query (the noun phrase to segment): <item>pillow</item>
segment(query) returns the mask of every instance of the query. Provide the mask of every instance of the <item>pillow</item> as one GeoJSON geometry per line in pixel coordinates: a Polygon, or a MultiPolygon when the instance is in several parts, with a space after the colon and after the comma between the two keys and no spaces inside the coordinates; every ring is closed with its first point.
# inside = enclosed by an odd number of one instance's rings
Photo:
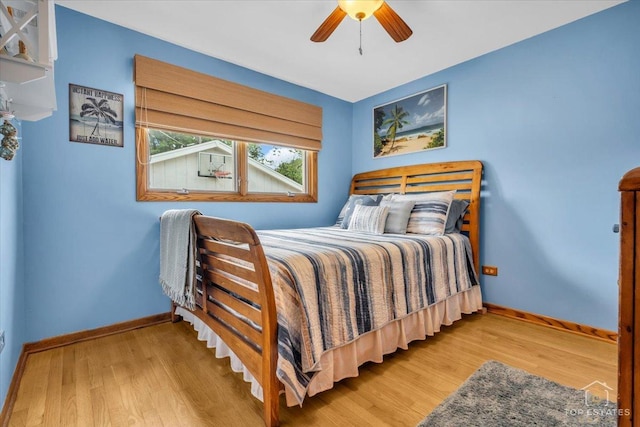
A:
{"type": "Polygon", "coordinates": [[[465,200],[453,199],[452,203],[449,210],[445,227],[445,234],[456,233],[460,233],[462,228],[464,216],[470,203],[465,200]]]}
{"type": "Polygon", "coordinates": [[[443,235],[445,230],[447,215],[452,202],[455,190],[450,191],[415,194],[394,195],[392,201],[401,201],[414,200],[415,204],[410,216],[407,227],[407,233],[434,235],[443,235]]]}
{"type": "Polygon", "coordinates": [[[350,219],[348,230],[364,232],[376,234],[383,234],[385,229],[385,225],[389,211],[389,208],[385,206],[374,206],[356,205],[350,219]]]}
{"type": "Polygon", "coordinates": [[[389,212],[387,218],[384,230],[385,233],[405,234],[411,212],[415,204],[415,202],[411,200],[403,201],[392,201],[382,200],[379,206],[385,206],[389,208],[389,212]]]}
{"type": "Polygon", "coordinates": [[[337,219],[336,224],[337,225],[344,229],[348,228],[350,219],[354,209],[356,205],[373,206],[378,206],[382,197],[381,195],[351,195],[343,207],[339,214],[337,219]]]}

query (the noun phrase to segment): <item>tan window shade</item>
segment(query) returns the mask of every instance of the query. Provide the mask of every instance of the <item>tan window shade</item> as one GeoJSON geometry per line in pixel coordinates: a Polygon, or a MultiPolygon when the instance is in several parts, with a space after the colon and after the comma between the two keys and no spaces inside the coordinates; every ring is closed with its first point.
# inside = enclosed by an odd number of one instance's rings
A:
{"type": "Polygon", "coordinates": [[[321,148],[322,132],[322,108],[234,83],[136,54],[135,59],[136,111],[136,122],[138,126],[209,134],[230,139],[269,143],[318,152],[321,148]]]}

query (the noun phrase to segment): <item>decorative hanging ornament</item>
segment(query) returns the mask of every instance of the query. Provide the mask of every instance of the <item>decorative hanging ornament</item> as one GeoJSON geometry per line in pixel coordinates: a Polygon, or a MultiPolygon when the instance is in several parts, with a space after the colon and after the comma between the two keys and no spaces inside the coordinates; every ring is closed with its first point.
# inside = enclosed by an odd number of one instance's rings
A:
{"type": "Polygon", "coordinates": [[[4,123],[0,127],[0,134],[4,135],[0,145],[0,157],[6,160],[12,160],[15,154],[19,147],[19,144],[17,136],[17,130],[10,121],[14,116],[6,113],[1,116],[4,118],[4,123]]]}

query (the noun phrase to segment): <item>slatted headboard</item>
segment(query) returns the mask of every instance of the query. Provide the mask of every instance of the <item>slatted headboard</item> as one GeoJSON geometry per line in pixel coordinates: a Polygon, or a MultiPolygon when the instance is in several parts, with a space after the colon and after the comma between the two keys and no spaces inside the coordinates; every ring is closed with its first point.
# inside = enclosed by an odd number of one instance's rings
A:
{"type": "Polygon", "coordinates": [[[435,163],[396,167],[357,174],[352,178],[350,194],[386,194],[393,193],[406,194],[456,190],[455,198],[469,201],[470,205],[464,219],[462,231],[468,234],[473,252],[474,264],[479,275],[479,228],[480,194],[482,179],[482,163],[476,160],[435,163]]]}

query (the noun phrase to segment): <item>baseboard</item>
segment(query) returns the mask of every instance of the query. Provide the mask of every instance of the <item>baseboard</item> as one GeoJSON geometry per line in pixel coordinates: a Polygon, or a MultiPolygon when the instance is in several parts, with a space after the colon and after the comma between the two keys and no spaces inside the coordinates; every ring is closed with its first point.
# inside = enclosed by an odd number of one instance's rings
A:
{"type": "Polygon", "coordinates": [[[171,313],[167,312],[148,317],[127,321],[90,330],[82,331],[50,338],[35,342],[27,343],[23,344],[22,348],[5,400],[0,417],[0,427],[7,427],[9,421],[8,414],[12,413],[13,408],[17,395],[18,388],[23,374],[28,356],[31,354],[85,341],[103,337],[171,321],[171,313]]]}
{"type": "Polygon", "coordinates": [[[35,342],[25,344],[24,349],[27,353],[33,353],[48,350],[67,345],[129,331],[170,321],[171,315],[167,312],[143,318],[127,321],[90,330],[82,331],[50,338],[35,342]]]}
{"type": "Polygon", "coordinates": [[[495,314],[528,322],[545,326],[560,330],[566,331],[610,342],[617,343],[617,333],[612,331],[597,328],[568,321],[557,319],[550,317],[488,303],[483,303],[489,313],[495,314]]]}

